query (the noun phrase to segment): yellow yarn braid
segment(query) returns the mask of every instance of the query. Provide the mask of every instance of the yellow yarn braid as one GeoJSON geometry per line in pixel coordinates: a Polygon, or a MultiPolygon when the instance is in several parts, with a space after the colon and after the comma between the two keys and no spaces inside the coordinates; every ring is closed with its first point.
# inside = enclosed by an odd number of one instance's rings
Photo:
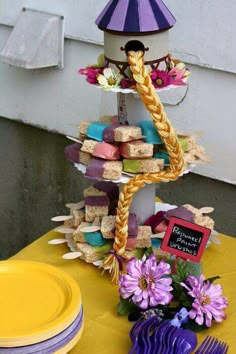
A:
{"type": "Polygon", "coordinates": [[[147,184],[172,181],[176,180],[180,174],[184,166],[183,153],[176,134],[169,121],[159,97],[156,92],[149,75],[148,71],[144,65],[143,51],[136,52],[132,51],[128,53],[128,61],[136,84],[136,88],[139,93],[140,97],[150,114],[154,125],[156,128],[164,144],[169,155],[170,164],[168,168],[157,173],[149,174],[139,174],[130,179],[128,183],[124,185],[119,197],[115,228],[115,240],[113,246],[114,254],[110,254],[105,260],[103,266],[105,269],[109,269],[113,282],[118,282],[120,272],[121,256],[125,261],[125,250],[128,234],[128,221],[129,211],[133,195],[141,188],[147,184]]]}

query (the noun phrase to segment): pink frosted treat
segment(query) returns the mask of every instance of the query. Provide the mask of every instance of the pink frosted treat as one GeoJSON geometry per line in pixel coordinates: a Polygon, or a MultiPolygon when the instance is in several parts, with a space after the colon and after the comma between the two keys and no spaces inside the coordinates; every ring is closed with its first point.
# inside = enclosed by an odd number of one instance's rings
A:
{"type": "Polygon", "coordinates": [[[81,163],[87,165],[89,161],[91,158],[91,154],[81,151],[82,144],[76,143],[74,144],[73,144],[66,146],[65,151],[65,155],[67,160],[71,162],[77,163],[81,163]]]}
{"type": "Polygon", "coordinates": [[[91,222],[94,221],[95,217],[100,217],[107,216],[109,212],[109,198],[105,196],[90,196],[85,198],[85,219],[87,222],[91,222]]]}
{"type": "Polygon", "coordinates": [[[117,160],[120,158],[118,146],[110,144],[103,142],[99,142],[92,140],[84,140],[81,150],[82,151],[92,154],[93,156],[108,160],[117,160]]]}
{"type": "Polygon", "coordinates": [[[131,159],[140,158],[148,158],[153,156],[154,145],[153,144],[145,143],[141,140],[137,140],[131,142],[121,143],[119,146],[120,153],[123,157],[131,159]]]}

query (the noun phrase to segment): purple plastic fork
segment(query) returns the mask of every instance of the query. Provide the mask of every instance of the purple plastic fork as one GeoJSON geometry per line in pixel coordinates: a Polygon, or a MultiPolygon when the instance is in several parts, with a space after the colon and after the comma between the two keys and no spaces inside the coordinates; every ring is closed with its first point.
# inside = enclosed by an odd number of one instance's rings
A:
{"type": "Polygon", "coordinates": [[[195,352],[195,354],[226,354],[228,349],[228,346],[226,342],[220,341],[216,338],[212,336],[207,336],[202,342],[195,352]]]}

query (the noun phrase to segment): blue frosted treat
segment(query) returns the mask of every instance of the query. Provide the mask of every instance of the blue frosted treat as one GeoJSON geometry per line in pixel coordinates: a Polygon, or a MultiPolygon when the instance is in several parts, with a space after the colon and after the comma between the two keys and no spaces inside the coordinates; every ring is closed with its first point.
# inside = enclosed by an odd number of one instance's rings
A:
{"type": "Polygon", "coordinates": [[[104,129],[110,126],[110,124],[102,122],[91,122],[88,126],[86,132],[87,137],[88,137],[97,141],[103,141],[103,133],[104,129]]]}
{"type": "Polygon", "coordinates": [[[146,143],[157,144],[163,144],[163,143],[155,127],[152,122],[153,121],[147,120],[145,120],[138,123],[138,125],[142,131],[142,135],[145,136],[144,140],[146,143]]]}
{"type": "Polygon", "coordinates": [[[84,232],[84,237],[86,242],[92,246],[99,246],[104,245],[106,241],[102,236],[101,232],[99,231],[95,232],[84,232]]]}
{"type": "Polygon", "coordinates": [[[165,152],[159,151],[155,153],[154,154],[154,158],[162,159],[164,160],[164,164],[166,165],[170,163],[169,159],[169,155],[165,152]]]}

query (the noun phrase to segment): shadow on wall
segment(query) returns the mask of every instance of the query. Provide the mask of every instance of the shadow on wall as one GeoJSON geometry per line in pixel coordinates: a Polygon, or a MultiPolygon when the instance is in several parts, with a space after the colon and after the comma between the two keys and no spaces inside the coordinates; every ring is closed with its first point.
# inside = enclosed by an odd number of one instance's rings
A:
{"type": "Polygon", "coordinates": [[[215,229],[219,232],[236,237],[236,186],[194,174],[189,174],[184,176],[172,184],[173,183],[162,184],[156,193],[162,200],[179,206],[185,204],[191,204],[196,207],[199,208],[207,206],[214,207],[215,209],[214,213],[210,214],[215,221],[215,229]]]}
{"type": "Polygon", "coordinates": [[[81,200],[83,190],[89,184],[64,157],[64,147],[71,143],[67,139],[60,135],[12,121],[6,119],[0,118],[0,159],[1,163],[0,182],[0,232],[1,236],[0,241],[0,259],[4,259],[12,255],[50,229],[54,228],[55,224],[50,221],[50,217],[64,213],[68,213],[68,209],[65,208],[65,203],[75,201],[81,200]]]}

